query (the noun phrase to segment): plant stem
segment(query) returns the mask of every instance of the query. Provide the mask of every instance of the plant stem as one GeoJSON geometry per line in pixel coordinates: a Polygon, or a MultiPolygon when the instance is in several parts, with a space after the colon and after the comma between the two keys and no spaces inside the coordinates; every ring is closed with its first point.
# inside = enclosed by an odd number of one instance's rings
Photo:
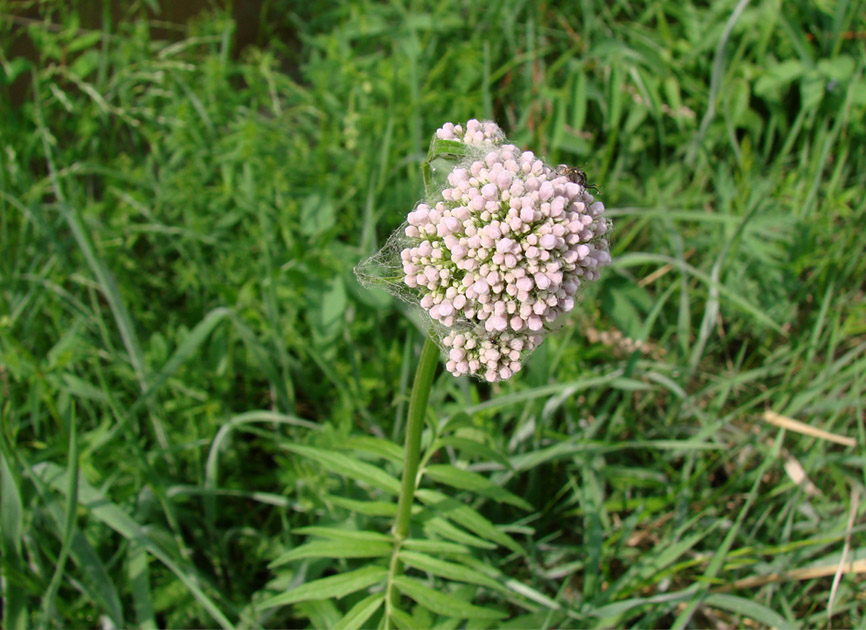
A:
{"type": "Polygon", "coordinates": [[[428,400],[439,355],[438,348],[428,336],[422,350],[413,385],[408,413],[404,454],[404,466],[396,520],[393,532],[400,542],[408,533],[411,510],[414,500],[416,478],[419,464],[421,439],[428,400]]]}
{"type": "Polygon", "coordinates": [[[421,353],[412,390],[408,412],[404,453],[404,465],[396,519],[392,530],[395,538],[395,549],[391,560],[388,581],[386,603],[386,615],[397,603],[397,594],[392,579],[399,574],[400,565],[397,555],[404,540],[408,534],[412,508],[414,501],[420,457],[421,440],[428,401],[433,379],[439,356],[439,350],[431,338],[427,337],[421,353]]]}

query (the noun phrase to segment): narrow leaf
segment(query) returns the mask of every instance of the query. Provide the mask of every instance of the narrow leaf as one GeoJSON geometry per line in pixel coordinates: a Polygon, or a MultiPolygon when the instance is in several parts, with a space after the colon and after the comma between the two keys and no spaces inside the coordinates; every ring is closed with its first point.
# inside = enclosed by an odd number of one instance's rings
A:
{"type": "MultiPolygon", "coordinates": [[[[0,584],[3,595],[3,627],[9,630],[23,630],[28,627],[29,612],[26,607],[24,591],[17,583],[9,581],[9,573],[21,573],[21,542],[23,534],[22,504],[16,477],[14,477],[4,452],[0,451],[0,547],[5,565],[0,584]]],[[[5,443],[5,438],[0,437],[5,443]]]]}
{"type": "Polygon", "coordinates": [[[421,489],[416,494],[420,500],[434,508],[437,513],[465,527],[470,531],[481,537],[506,547],[522,555],[526,555],[526,551],[515,541],[509,536],[495,527],[490,521],[471,508],[440,493],[431,490],[421,489]]]}
{"type": "Polygon", "coordinates": [[[501,592],[508,591],[500,583],[467,566],[438,559],[425,554],[404,550],[399,553],[400,560],[406,565],[442,577],[452,580],[470,583],[488,587],[501,592]]]}
{"type": "Polygon", "coordinates": [[[377,532],[360,530],[353,530],[319,526],[310,526],[293,529],[292,533],[313,536],[317,536],[330,539],[351,540],[374,542],[381,542],[393,544],[395,539],[391,536],[377,532]]]}
{"type": "Polygon", "coordinates": [[[385,593],[376,593],[362,600],[353,606],[346,615],[333,628],[333,630],[360,630],[371,616],[380,608],[385,598],[385,593]]]}
{"type": "Polygon", "coordinates": [[[127,561],[127,574],[131,591],[137,624],[137,627],[143,630],[156,630],[157,627],[151,593],[147,552],[144,548],[135,543],[131,543],[128,548],[127,561]]]}
{"type": "MultiPolygon", "coordinates": [[[[131,541],[138,543],[158,559],[177,576],[190,592],[208,612],[220,626],[229,630],[234,626],[222,612],[216,604],[200,587],[200,580],[194,568],[185,565],[175,560],[159,545],[151,539],[131,517],[83,479],[79,479],[78,486],[79,504],[87,508],[92,516],[131,541]]],[[[57,490],[65,493],[67,478],[65,471],[54,463],[42,462],[32,467],[33,475],[57,490]]]]}
{"type": "Polygon", "coordinates": [[[418,539],[406,539],[402,544],[402,548],[423,552],[437,554],[450,554],[467,555],[471,552],[468,547],[450,542],[434,540],[418,539]]]}
{"type": "Polygon", "coordinates": [[[397,503],[381,501],[362,501],[328,494],[324,496],[324,500],[349,511],[372,516],[395,517],[397,508],[397,503]]]}
{"type": "Polygon", "coordinates": [[[328,470],[348,478],[366,483],[393,495],[399,494],[400,484],[398,480],[384,472],[379,468],[342,453],[333,452],[318,448],[291,444],[280,444],[281,448],[316,461],[328,470]]]}
{"type": "Polygon", "coordinates": [[[489,619],[496,620],[507,617],[507,614],[500,611],[484,607],[475,606],[453,596],[430,588],[413,579],[406,576],[396,576],[393,581],[396,587],[403,593],[434,613],[452,617],[463,618],[489,619]]]}
{"type": "Polygon", "coordinates": [[[426,475],[439,482],[452,487],[469,491],[492,499],[498,502],[507,503],[528,511],[532,511],[532,506],[523,499],[498,486],[484,476],[474,472],[457,468],[446,464],[444,465],[430,465],[425,468],[426,475]]]}
{"type": "Polygon", "coordinates": [[[782,616],[766,606],[756,601],[727,594],[710,594],[704,598],[703,602],[705,606],[715,607],[730,611],[738,615],[750,618],[768,628],[800,628],[799,624],[782,616]]]}
{"type": "Polygon", "coordinates": [[[488,461],[495,461],[510,469],[512,468],[511,463],[502,453],[482,442],[460,436],[447,436],[439,439],[439,443],[443,446],[450,446],[465,454],[475,456],[488,461]]]}
{"type": "Polygon", "coordinates": [[[438,516],[428,519],[424,524],[425,533],[434,533],[441,537],[461,544],[483,549],[495,549],[498,545],[468,533],[462,529],[457,527],[446,519],[438,516]]]}
{"type": "Polygon", "coordinates": [[[375,456],[390,460],[395,463],[401,463],[403,460],[403,448],[396,443],[383,439],[366,436],[355,436],[341,442],[340,447],[347,450],[356,450],[371,454],[375,456]]]}
{"type": "Polygon", "coordinates": [[[367,558],[388,556],[393,550],[393,545],[388,543],[353,540],[327,540],[325,541],[313,541],[294,548],[283,554],[269,564],[269,568],[274,568],[295,560],[307,558],[367,558]]]}
{"type": "Polygon", "coordinates": [[[293,589],[270,598],[264,601],[258,608],[266,609],[302,601],[335,598],[339,598],[362,589],[367,588],[381,581],[387,576],[388,572],[385,568],[378,566],[369,566],[349,572],[320,579],[299,586],[293,589]]]}
{"type": "Polygon", "coordinates": [[[79,473],[78,458],[78,445],[76,428],[75,407],[73,406],[69,415],[68,426],[69,436],[67,474],[67,485],[65,495],[66,501],[64,509],[64,517],[62,531],[62,540],[60,552],[56,562],[54,573],[42,601],[42,625],[47,625],[55,614],[54,601],[63,578],[67,558],[68,558],[75,529],[75,518],[78,502],[78,477],[79,473]]]}

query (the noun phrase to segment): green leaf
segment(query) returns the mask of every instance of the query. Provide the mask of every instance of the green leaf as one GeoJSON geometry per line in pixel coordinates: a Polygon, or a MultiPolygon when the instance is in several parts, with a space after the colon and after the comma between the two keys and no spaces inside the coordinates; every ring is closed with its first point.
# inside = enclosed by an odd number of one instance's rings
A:
{"type": "Polygon", "coordinates": [[[327,345],[340,331],[344,323],[344,316],[348,303],[345,284],[341,276],[334,276],[326,282],[310,278],[307,290],[309,309],[308,316],[313,327],[316,341],[321,346],[327,345]]]}
{"type": "Polygon", "coordinates": [[[380,489],[392,495],[399,495],[400,485],[399,481],[389,475],[378,467],[371,465],[345,454],[332,451],[328,451],[318,448],[291,444],[280,444],[281,448],[316,461],[328,470],[353,480],[359,481],[380,489]]]}
{"type": "Polygon", "coordinates": [[[715,281],[702,271],[679,259],[660,254],[641,252],[636,252],[618,256],[615,260],[614,265],[617,269],[625,269],[635,266],[654,263],[667,264],[677,268],[682,272],[691,275],[705,284],[710,289],[715,289],[733,305],[752,317],[754,321],[770,328],[782,334],[786,334],[785,330],[768,316],[763,310],[744,299],[732,288],[715,281]]]}
{"type": "Polygon", "coordinates": [[[425,469],[425,473],[434,480],[452,487],[470,491],[497,501],[507,503],[531,512],[534,507],[523,499],[498,486],[485,477],[477,473],[457,468],[450,465],[444,464],[442,465],[428,465],[425,469]]]}
{"type": "Polygon", "coordinates": [[[396,515],[397,507],[396,503],[380,501],[365,501],[350,499],[343,497],[328,494],[323,497],[324,500],[349,511],[372,516],[392,517],[396,515]]]}
{"type": "Polygon", "coordinates": [[[507,614],[497,610],[473,605],[446,593],[437,591],[422,584],[416,580],[405,576],[396,576],[393,581],[394,585],[403,593],[434,613],[450,617],[486,619],[496,620],[506,618],[507,614]]]}
{"type": "Polygon", "coordinates": [[[632,598],[609,604],[592,609],[588,613],[591,617],[596,617],[607,620],[614,619],[636,608],[650,605],[657,606],[660,604],[671,604],[686,600],[693,596],[697,589],[697,585],[693,585],[680,591],[669,593],[664,593],[649,597],[642,597],[632,598]]]}
{"type": "Polygon", "coordinates": [[[331,628],[338,623],[341,617],[341,612],[332,599],[314,599],[296,603],[296,608],[299,613],[310,620],[310,624],[312,628],[320,629],[326,629],[331,628]]]}
{"type": "MultiPolygon", "coordinates": [[[[228,630],[235,627],[222,612],[216,604],[200,587],[201,579],[194,568],[174,559],[159,545],[151,539],[129,515],[107,499],[103,494],[94,488],[85,479],[78,479],[78,493],[79,505],[87,508],[92,516],[132,542],[138,543],[163,563],[185,586],[219,625],[228,630]]],[[[65,493],[68,482],[66,471],[51,462],[42,462],[32,467],[33,475],[56,490],[65,493]]]]}
{"type": "Polygon", "coordinates": [[[768,607],[756,601],[727,594],[710,594],[704,598],[703,605],[727,610],[741,616],[747,617],[769,628],[800,628],[799,624],[780,615],[768,607]]]}
{"type": "MultiPolygon", "coordinates": [[[[210,447],[205,466],[205,478],[204,483],[205,489],[214,490],[218,484],[219,458],[224,444],[235,430],[247,430],[246,425],[256,423],[271,424],[283,424],[306,427],[310,429],[321,430],[321,426],[297,417],[280,414],[270,411],[259,410],[251,411],[235,416],[221,426],[210,447]]],[[[206,521],[209,528],[213,529],[216,518],[216,493],[211,492],[205,495],[205,509],[206,521]]]]}
{"type": "Polygon", "coordinates": [[[160,370],[150,381],[149,386],[141,398],[147,398],[155,392],[185,363],[197,354],[201,345],[220,322],[232,316],[232,311],[223,307],[219,307],[212,310],[191,330],[185,336],[173,354],[160,370]]]}
{"type": "Polygon", "coordinates": [[[437,441],[440,446],[449,446],[467,455],[475,456],[482,460],[491,461],[495,461],[511,469],[511,465],[508,460],[502,453],[482,442],[460,436],[446,436],[437,441]]]}
{"type": "Polygon", "coordinates": [[[422,539],[405,539],[402,544],[402,548],[437,554],[446,554],[469,555],[470,551],[468,547],[450,542],[422,539]]]}
{"type": "Polygon", "coordinates": [[[348,450],[356,450],[371,454],[375,456],[390,460],[395,463],[401,463],[403,460],[403,448],[393,442],[383,439],[366,436],[354,436],[340,443],[341,448],[348,450]]]}
{"type": "Polygon", "coordinates": [[[559,610],[561,607],[557,602],[535,589],[522,582],[512,578],[505,581],[504,586],[510,590],[546,607],[553,610],[559,610]]]}
{"type": "Polygon", "coordinates": [[[103,35],[102,31],[97,30],[97,31],[84,32],[84,33],[74,38],[67,46],[67,53],[76,52],[93,46],[102,39],[103,35]]]}
{"type": "Polygon", "coordinates": [[[425,554],[403,550],[397,555],[405,565],[442,577],[452,580],[470,583],[488,587],[501,592],[508,592],[499,582],[475,570],[463,565],[438,559],[425,554]]]}
{"type": "Polygon", "coordinates": [[[433,533],[443,538],[454,541],[461,544],[484,549],[495,549],[498,545],[468,533],[462,529],[457,527],[445,518],[437,516],[428,519],[424,524],[425,533],[433,533]]]}
{"type": "MultiPolygon", "coordinates": [[[[121,602],[115,587],[115,581],[109,574],[97,553],[91,545],[88,539],[80,530],[76,529],[72,534],[72,538],[70,542],[70,556],[79,569],[81,577],[80,586],[83,595],[100,606],[117,626],[121,627],[125,625],[121,602]]],[[[53,498],[46,498],[43,509],[50,517],[57,529],[58,534],[62,536],[65,514],[64,509],[57,500],[53,498]]]]}
{"type": "Polygon", "coordinates": [[[395,626],[401,630],[416,630],[418,626],[417,622],[412,616],[398,608],[392,608],[388,613],[395,626]]]}
{"type": "Polygon", "coordinates": [[[358,630],[363,627],[366,622],[380,607],[384,601],[385,597],[385,593],[376,593],[360,601],[352,607],[349,611],[333,628],[333,630],[358,630]]]}
{"type": "MultiPolygon", "coordinates": [[[[17,479],[13,474],[5,455],[5,447],[0,453],[0,547],[5,567],[4,566],[3,627],[12,630],[23,630],[28,627],[29,612],[26,608],[24,591],[15,579],[10,579],[9,573],[22,574],[21,543],[23,536],[22,504],[17,479]]],[[[0,441],[5,445],[5,437],[0,437],[0,441]]]]}
{"type": "Polygon", "coordinates": [[[33,67],[32,62],[22,57],[18,57],[5,64],[0,64],[0,85],[8,85],[14,82],[19,75],[33,67]]]}
{"type": "Polygon", "coordinates": [[[127,559],[127,574],[132,595],[137,627],[143,630],[156,630],[157,626],[151,592],[147,552],[141,545],[131,543],[128,548],[127,559]]]}
{"type": "Polygon", "coordinates": [[[335,209],[332,201],[317,194],[308,197],[304,202],[301,209],[300,228],[301,233],[305,236],[314,236],[322,233],[333,227],[336,221],[335,209]]]}
{"type": "Polygon", "coordinates": [[[526,551],[515,541],[511,537],[499,530],[487,519],[471,508],[438,492],[426,489],[419,489],[415,494],[420,500],[434,508],[437,514],[452,520],[465,527],[470,531],[483,538],[504,546],[522,555],[526,555],[526,551]]]}
{"type": "Polygon", "coordinates": [[[78,502],[79,483],[78,485],[79,471],[77,431],[77,424],[75,414],[75,407],[72,407],[67,423],[69,432],[68,459],[66,478],[64,516],[62,528],[62,540],[60,552],[56,561],[53,575],[42,601],[42,625],[46,625],[55,615],[54,602],[57,593],[64,576],[65,565],[69,555],[75,531],[75,520],[78,502]]]}
{"type": "Polygon", "coordinates": [[[817,69],[823,76],[831,80],[842,81],[846,81],[852,77],[856,69],[856,63],[852,57],[843,54],[833,59],[824,58],[817,61],[817,69]]]}
{"type": "MultiPolygon", "coordinates": [[[[87,50],[80,55],[69,65],[69,74],[81,80],[87,78],[92,72],[98,68],[100,59],[100,53],[96,50],[87,50]]],[[[100,101],[101,98],[98,93],[86,83],[81,83],[82,89],[85,89],[95,101],[100,101]]]]}
{"type": "Polygon", "coordinates": [[[383,580],[389,574],[386,568],[378,566],[368,566],[353,571],[323,578],[304,584],[266,600],[258,608],[263,609],[275,607],[302,601],[335,598],[339,598],[362,589],[367,588],[383,580]]]}
{"type": "Polygon", "coordinates": [[[328,540],[326,541],[313,541],[290,550],[268,564],[269,568],[274,568],[295,560],[307,558],[367,558],[388,556],[393,550],[393,544],[355,540],[328,540]]]}
{"type": "Polygon", "coordinates": [[[373,531],[355,530],[318,526],[310,526],[293,529],[292,533],[313,536],[317,536],[331,539],[350,540],[387,543],[393,545],[394,539],[392,536],[373,531]]]}

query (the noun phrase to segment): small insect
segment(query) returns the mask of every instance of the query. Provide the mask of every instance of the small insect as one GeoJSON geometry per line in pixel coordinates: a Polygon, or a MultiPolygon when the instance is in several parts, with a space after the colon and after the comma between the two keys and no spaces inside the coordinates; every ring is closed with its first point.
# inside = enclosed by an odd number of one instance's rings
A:
{"type": "Polygon", "coordinates": [[[587,175],[580,167],[573,167],[565,164],[561,164],[556,167],[555,172],[558,175],[567,177],[571,182],[576,183],[586,189],[591,190],[596,193],[598,192],[598,188],[595,186],[587,183],[587,175]]]}

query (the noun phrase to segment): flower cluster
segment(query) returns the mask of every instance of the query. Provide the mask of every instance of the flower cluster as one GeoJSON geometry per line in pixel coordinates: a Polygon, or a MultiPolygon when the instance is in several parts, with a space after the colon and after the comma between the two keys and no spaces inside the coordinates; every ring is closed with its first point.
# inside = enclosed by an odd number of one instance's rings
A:
{"type": "Polygon", "coordinates": [[[468,145],[482,145],[486,143],[501,144],[506,139],[501,129],[496,123],[490,122],[482,122],[472,119],[466,123],[466,129],[464,130],[463,126],[450,123],[445,123],[436,133],[436,137],[445,140],[456,140],[468,145]]]}
{"type": "Polygon", "coordinates": [[[404,285],[420,292],[420,306],[448,332],[441,341],[449,351],[448,370],[456,375],[473,374],[494,381],[508,378],[521,367],[521,358],[541,343],[544,326],[573,309],[580,284],[597,278],[599,268],[610,263],[609,248],[605,235],[610,226],[603,216],[604,206],[567,174],[550,168],[529,151],[521,152],[516,146],[504,143],[504,135],[496,123],[471,120],[464,127],[448,123],[436,132],[439,139],[462,141],[478,155],[448,173],[448,184],[434,200],[419,204],[408,216],[405,232],[408,242],[401,252],[404,285]]]}

